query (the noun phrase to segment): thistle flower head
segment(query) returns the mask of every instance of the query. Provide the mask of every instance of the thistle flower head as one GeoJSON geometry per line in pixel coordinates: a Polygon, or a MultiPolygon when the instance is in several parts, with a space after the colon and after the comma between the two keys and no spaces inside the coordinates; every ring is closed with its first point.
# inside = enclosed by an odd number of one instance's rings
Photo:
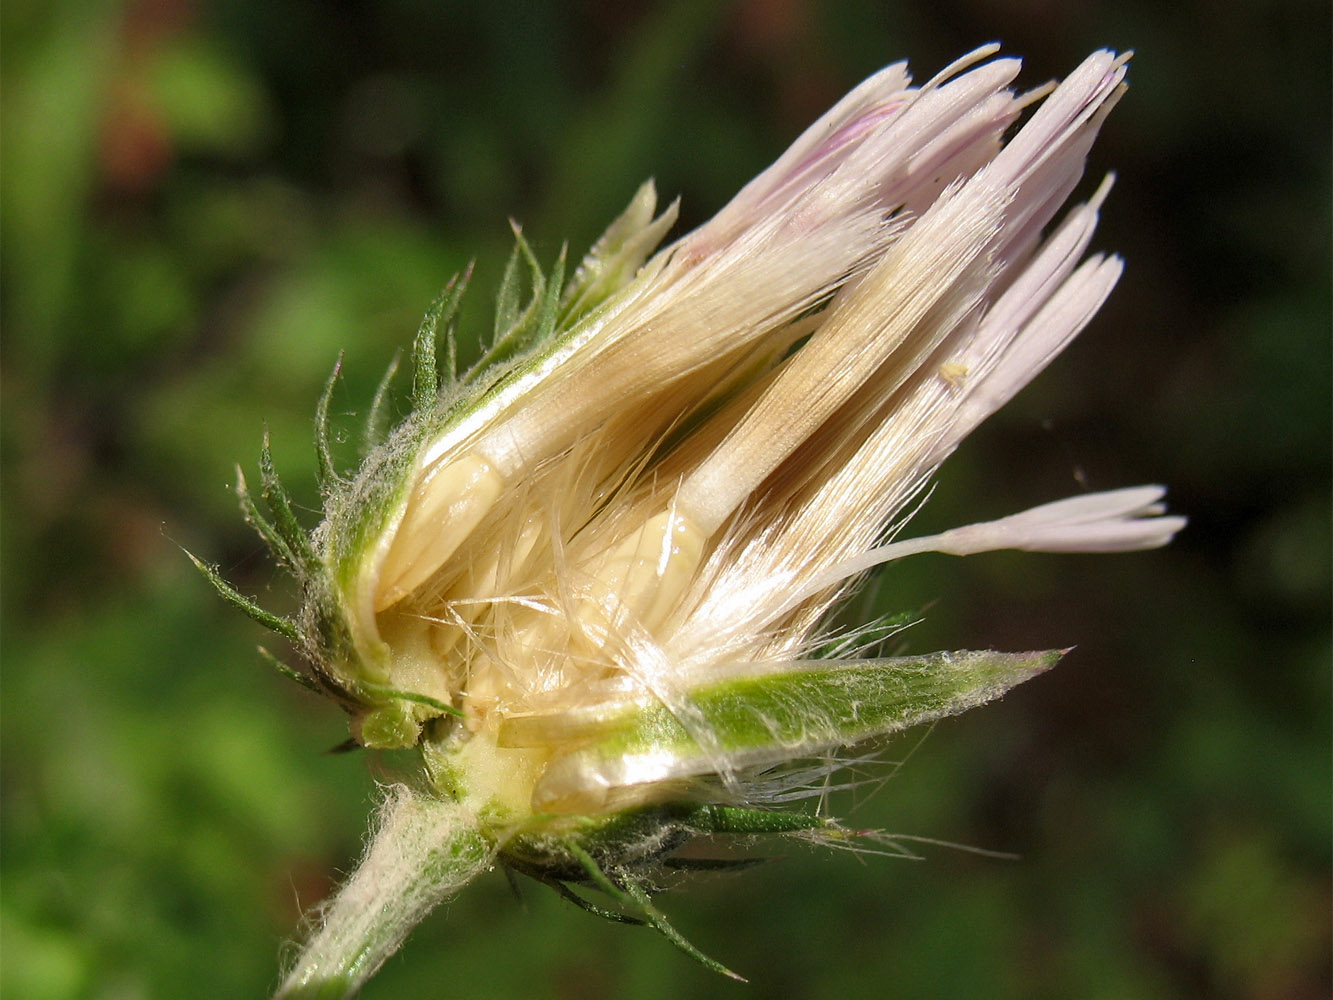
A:
{"type": "Polygon", "coordinates": [[[704,227],[656,250],[676,216],[647,183],[566,282],[563,258],[545,275],[521,235],[498,298],[495,341],[475,368],[440,385],[436,335],[451,319],[467,279],[456,280],[428,314],[414,348],[413,413],[344,481],[321,446],[327,519],[309,538],[297,528],[264,453],[265,518],[241,486],[247,513],[302,580],[306,601],[300,622],[267,621],[298,642],[311,663],[308,678],[351,712],[353,737],[367,748],[420,747],[426,795],[450,806],[512,865],[553,884],[581,878],[639,903],[634,873],[693,833],[836,830],[826,821],[751,810],[771,769],[982,703],[1053,663],[1061,654],[971,652],[898,659],[856,659],[857,639],[828,635],[831,609],[875,565],[923,550],[965,554],[1005,547],[1050,551],[1117,551],[1164,545],[1184,522],[1164,515],[1156,486],[1085,496],[925,539],[899,540],[907,510],[962,438],[1037,375],[1090,320],[1119,278],[1120,259],[1087,253],[1110,178],[1085,202],[1064,210],[1101,123],[1123,92],[1126,57],[1096,52],[1058,86],[1024,94],[1012,88],[1020,64],[983,47],[919,87],[895,64],[860,84],[704,227]]]}

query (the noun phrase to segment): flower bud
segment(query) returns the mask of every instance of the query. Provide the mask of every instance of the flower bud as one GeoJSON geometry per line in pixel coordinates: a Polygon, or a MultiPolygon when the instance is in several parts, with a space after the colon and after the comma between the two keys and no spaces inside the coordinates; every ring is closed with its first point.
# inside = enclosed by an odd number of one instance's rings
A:
{"type": "MultiPolygon", "coordinates": [[[[1055,663],[1061,652],[973,652],[859,660],[856,641],[830,642],[827,625],[838,602],[872,566],[924,550],[964,555],[1008,546],[1042,551],[1122,551],[1164,545],[1185,522],[1164,516],[1158,486],[1087,496],[920,540],[885,540],[901,529],[905,510],[964,436],[1041,371],[1091,319],[1120,276],[1119,259],[1086,255],[1110,181],[1053,227],[1102,122],[1123,91],[1126,58],[1099,51],[1049,93],[1020,95],[1009,89],[1020,65],[985,47],[918,88],[896,64],[858,86],[706,225],[653,253],[675,216],[646,184],[566,283],[562,259],[544,274],[520,233],[498,297],[496,338],[477,366],[441,386],[435,343],[455,312],[467,279],[452,284],[428,313],[414,347],[413,412],[346,481],[333,474],[322,401],[319,439],[326,494],[324,523],[308,538],[299,527],[264,450],[262,512],[240,485],[247,516],[302,581],[306,605],[297,623],[268,617],[212,575],[227,597],[298,644],[310,662],[302,681],[332,696],[351,714],[353,739],[369,749],[417,748],[421,764],[414,791],[395,794],[385,836],[419,841],[411,851],[367,851],[367,867],[381,858],[466,858],[430,864],[436,887],[456,887],[492,857],[568,893],[568,882],[590,881],[705,963],[648,902],[646,871],[694,834],[777,832],[836,840],[833,822],[754,808],[783,767],[983,703],[1055,663]],[[1006,143],[1020,112],[1045,94],[1040,105],[1006,143]]],[[[396,942],[402,936],[369,928],[351,935],[396,942]]]]}

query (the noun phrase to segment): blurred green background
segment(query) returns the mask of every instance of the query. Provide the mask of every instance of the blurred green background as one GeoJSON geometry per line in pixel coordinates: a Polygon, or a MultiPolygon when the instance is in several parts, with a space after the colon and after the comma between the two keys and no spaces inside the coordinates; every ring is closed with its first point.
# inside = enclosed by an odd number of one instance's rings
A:
{"type": "Polygon", "coordinates": [[[433,916],[366,992],[366,998],[853,997],[1319,998],[1330,992],[1329,6],[1321,0],[1254,3],[750,0],[712,4],[257,0],[7,1],[3,7],[3,263],[3,812],[0,989],[12,999],[261,997],[275,982],[279,945],[357,854],[379,764],[323,752],[347,735],[338,711],[271,674],[253,651],[261,630],[222,605],[184,559],[180,545],[218,563],[241,588],[282,609],[294,598],[234,509],[233,462],[252,465],[265,421],[290,482],[313,508],[312,406],[338,350],[348,354],[336,411],[363,411],[382,368],[446,278],[475,255],[479,272],[463,323],[483,330],[515,216],[547,262],[565,238],[580,252],[647,176],[697,225],[849,86],[883,63],[910,57],[919,79],[992,37],[1026,59],[1026,84],[1063,74],[1098,45],[1137,49],[1128,97],[1111,118],[1090,169],[1120,173],[1097,245],[1124,253],[1130,269],[1110,304],[1077,345],[947,465],[920,530],[994,517],[1083,489],[1163,481],[1191,526],[1170,550],[1127,556],[924,557],[893,569],[876,592],[887,607],[929,610],[908,649],[1079,646],[1058,669],[991,707],[891,744],[892,780],[840,803],[853,824],[1017,853],[1015,862],[922,845],[919,863],[775,847],[785,858],[743,875],[705,879],[663,902],[688,937],[753,980],[742,988],[697,968],[653,935],[596,921],[534,886],[517,903],[497,873],[433,916]]]}

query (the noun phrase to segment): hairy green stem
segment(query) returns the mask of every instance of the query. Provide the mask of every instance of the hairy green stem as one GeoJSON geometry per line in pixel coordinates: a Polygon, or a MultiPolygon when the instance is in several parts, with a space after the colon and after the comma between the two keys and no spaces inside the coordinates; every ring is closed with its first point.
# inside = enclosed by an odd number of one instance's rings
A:
{"type": "Polygon", "coordinates": [[[380,809],[378,826],[356,871],[319,916],[319,924],[275,995],[275,1000],[337,1000],[354,996],[432,908],[484,871],[494,856],[494,847],[481,832],[474,814],[457,803],[423,795],[402,785],[391,789],[380,809]]]}

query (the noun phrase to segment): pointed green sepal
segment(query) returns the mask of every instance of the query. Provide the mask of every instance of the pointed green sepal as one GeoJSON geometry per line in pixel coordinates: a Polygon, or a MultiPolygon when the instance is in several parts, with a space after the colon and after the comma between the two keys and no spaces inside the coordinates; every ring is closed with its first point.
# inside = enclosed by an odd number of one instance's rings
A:
{"type": "Polygon", "coordinates": [[[317,403],[315,437],[318,482],[322,493],[327,495],[341,479],[336,471],[332,455],[328,426],[329,422],[329,411],[334,387],[340,375],[345,353],[341,351],[317,403]]]}
{"type": "Polygon", "coordinates": [[[421,411],[433,406],[438,396],[440,382],[436,356],[438,318],[444,300],[442,296],[433,302],[420,327],[412,349],[413,378],[412,387],[412,404],[414,410],[421,411]]]}
{"type": "Polygon", "coordinates": [[[589,914],[611,922],[634,926],[646,926],[648,922],[644,918],[632,916],[599,906],[580,896],[563,883],[555,881],[543,882],[557,892],[560,896],[589,914]]]}
{"type": "Polygon", "coordinates": [[[260,458],[261,486],[261,496],[270,512],[274,527],[285,543],[292,558],[292,569],[299,575],[310,575],[318,564],[308,535],[297,519],[292,508],[291,500],[277,473],[272,457],[270,435],[265,427],[262,439],[260,458]]]}
{"type": "Polygon", "coordinates": [[[450,386],[455,385],[459,383],[458,364],[458,355],[457,340],[453,326],[446,330],[445,339],[446,346],[445,363],[447,367],[450,386]]]}
{"type": "MultiPolygon", "coordinates": [[[[496,300],[492,342],[497,343],[518,324],[521,314],[521,283],[519,278],[520,248],[527,247],[521,236],[521,231],[515,226],[515,244],[506,262],[496,300]]],[[[538,268],[535,280],[542,281],[542,276],[538,268]]]]}
{"type": "Polygon", "coordinates": [[[471,277],[473,267],[470,263],[465,271],[453,277],[427,310],[414,341],[412,354],[413,366],[413,386],[412,397],[414,410],[421,411],[433,407],[439,395],[440,381],[437,359],[437,348],[440,328],[448,326],[456,314],[471,277]]]}
{"type": "Polygon", "coordinates": [[[531,343],[541,343],[551,338],[555,331],[559,313],[559,306],[567,261],[568,244],[562,244],[560,252],[554,265],[543,295],[538,303],[534,324],[535,330],[531,338],[531,343]]]}
{"type": "Polygon", "coordinates": [[[255,530],[265,544],[272,556],[290,569],[297,570],[300,564],[287,542],[270,521],[260,512],[251,495],[243,472],[239,465],[236,468],[236,485],[235,490],[244,518],[255,530]]]}
{"type": "Polygon", "coordinates": [[[395,353],[376,389],[363,429],[360,451],[363,457],[369,455],[385,438],[388,428],[388,405],[392,383],[400,364],[400,353],[395,353]]]}
{"type": "Polygon", "coordinates": [[[311,676],[290,666],[283,662],[263,646],[258,646],[258,652],[265,661],[282,676],[317,694],[324,694],[328,693],[311,676]]]}
{"type": "Polygon", "coordinates": [[[660,703],[608,706],[542,717],[511,718],[502,726],[499,737],[502,746],[540,745],[553,740],[582,742],[583,746],[551,762],[533,793],[534,804],[556,811],[588,808],[587,795],[612,799],[637,786],[716,773],[726,777],[741,769],[782,762],[881,737],[917,724],[953,715],[997,698],[1008,689],[1052,667],[1065,651],[1010,654],[974,651],[877,660],[813,661],[767,665],[750,664],[730,677],[703,682],[688,689],[683,705],[669,708],[660,703]]]}
{"type": "Polygon", "coordinates": [[[186,549],[185,554],[212,585],[223,599],[263,626],[295,643],[301,642],[301,636],[296,623],[286,618],[268,612],[243,595],[223,579],[217,569],[201,561],[186,549]]]}
{"type": "Polygon", "coordinates": [[[462,380],[471,383],[511,361],[532,347],[550,340],[556,332],[566,261],[566,248],[563,247],[550,275],[544,275],[536,257],[517,224],[511,222],[515,239],[515,247],[507,263],[496,302],[495,331],[491,346],[462,380]],[[520,307],[522,281],[520,275],[522,262],[527,264],[530,297],[526,306],[520,307]]]}
{"type": "Polygon", "coordinates": [[[583,867],[590,882],[624,906],[639,913],[639,920],[650,926],[685,954],[710,970],[737,981],[746,983],[746,979],[702,952],[681,935],[652,903],[646,890],[641,883],[631,877],[625,877],[623,886],[615,883],[602,869],[591,855],[576,843],[570,842],[565,846],[583,867]]]}
{"type": "Polygon", "coordinates": [[[675,222],[678,214],[679,202],[673,202],[654,220],[657,199],[654,183],[650,180],[640,186],[626,209],[607,229],[580,263],[562,296],[559,321],[562,326],[570,325],[605,301],[630,282],[675,222]]]}

